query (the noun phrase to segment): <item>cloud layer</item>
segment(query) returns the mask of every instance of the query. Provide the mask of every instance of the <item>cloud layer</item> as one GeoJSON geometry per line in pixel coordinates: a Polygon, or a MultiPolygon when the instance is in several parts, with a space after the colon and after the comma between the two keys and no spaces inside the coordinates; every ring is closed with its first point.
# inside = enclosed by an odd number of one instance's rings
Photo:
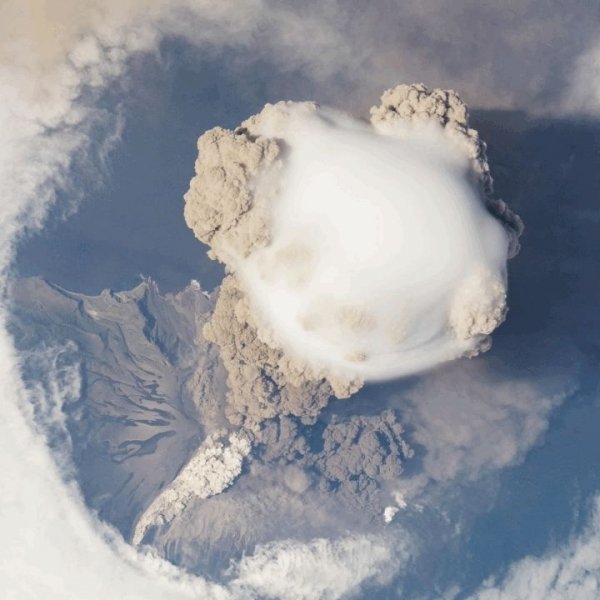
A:
{"type": "MultiPolygon", "coordinates": [[[[306,72],[340,98],[350,88],[349,103],[370,103],[375,91],[398,80],[400,69],[405,80],[426,79],[433,83],[460,87],[475,105],[494,107],[520,107],[533,111],[562,110],[565,73],[570,73],[574,57],[594,44],[596,7],[585,1],[575,2],[565,18],[559,2],[551,10],[542,0],[526,2],[508,10],[495,2],[460,2],[441,12],[436,2],[416,3],[411,7],[389,1],[360,12],[362,19],[336,2],[314,3],[308,18],[289,5],[268,2],[172,3],[111,2],[94,3],[54,2],[50,11],[47,2],[3,3],[0,26],[18,32],[16,36],[3,29],[0,80],[4,93],[0,109],[3,140],[0,149],[0,268],[4,283],[15,243],[26,228],[40,227],[59,189],[70,188],[72,169],[91,157],[96,175],[105,152],[119,135],[119,122],[97,107],[106,85],[118,79],[124,84],[128,58],[137,51],[156,51],[162,35],[183,35],[194,43],[257,49],[246,54],[271,59],[282,68],[306,72]],[[267,47],[255,48],[258,30],[267,47]],[[340,75],[345,82],[339,87],[328,85],[340,75]],[[531,19],[540,24],[532,34],[531,19]],[[507,41],[497,32],[511,32],[507,41]],[[92,149],[90,139],[100,142],[92,149]]],[[[0,501],[2,528],[12,543],[2,546],[2,581],[8,598],[83,598],[125,596],[132,598],[228,597],[228,591],[186,577],[163,562],[132,551],[90,517],[78,496],[63,482],[41,438],[34,434],[20,409],[27,405],[12,341],[3,328],[0,335],[0,385],[7,402],[3,411],[0,462],[7,485],[0,501]]],[[[582,58],[576,76],[577,93],[567,102],[570,111],[597,109],[589,94],[588,59],[582,58]]],[[[368,556],[386,557],[368,545],[361,545],[367,557],[358,553],[359,573],[372,574],[368,556]]],[[[337,556],[328,546],[317,556],[337,556]]],[[[245,571],[243,577],[245,593],[252,577],[245,571]]],[[[333,595],[347,589],[337,583],[333,595]]],[[[340,554],[347,558],[348,546],[340,554]]]]}

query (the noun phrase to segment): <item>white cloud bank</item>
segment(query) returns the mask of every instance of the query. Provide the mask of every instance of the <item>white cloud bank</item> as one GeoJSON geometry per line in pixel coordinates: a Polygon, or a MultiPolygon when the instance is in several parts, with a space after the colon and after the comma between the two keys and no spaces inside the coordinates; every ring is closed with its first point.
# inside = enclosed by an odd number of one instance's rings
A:
{"type": "Polygon", "coordinates": [[[237,576],[235,587],[240,590],[242,597],[250,590],[257,592],[261,597],[285,600],[303,600],[311,598],[329,599],[358,596],[361,584],[368,581],[382,585],[389,581],[405,556],[401,548],[392,548],[376,538],[350,536],[335,542],[324,539],[316,539],[307,544],[293,541],[262,546],[253,556],[242,559],[234,570],[237,576]]]}

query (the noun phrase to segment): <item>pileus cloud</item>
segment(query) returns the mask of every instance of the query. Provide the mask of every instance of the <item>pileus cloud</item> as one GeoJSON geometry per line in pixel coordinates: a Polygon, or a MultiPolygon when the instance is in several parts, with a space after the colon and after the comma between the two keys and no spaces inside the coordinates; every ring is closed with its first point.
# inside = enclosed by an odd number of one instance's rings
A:
{"type": "MultiPolygon", "coordinates": [[[[199,239],[210,245],[210,255],[224,263],[231,274],[230,283],[221,290],[221,305],[234,293],[244,303],[224,312],[217,310],[206,331],[221,347],[242,347],[218,336],[216,320],[225,318],[229,337],[240,321],[246,341],[255,335],[257,342],[243,344],[244,352],[257,345],[255,360],[297,387],[305,381],[326,381],[338,397],[348,396],[365,381],[392,378],[415,373],[460,356],[472,356],[490,347],[489,335],[506,318],[506,258],[517,252],[521,223],[502,201],[494,199],[484,145],[468,124],[466,106],[455,93],[415,86],[400,86],[383,94],[381,105],[372,109],[371,125],[315,104],[285,102],[269,105],[234,131],[216,128],[201,136],[195,177],[186,196],[185,218],[199,239]]],[[[252,357],[244,356],[245,365],[252,365],[252,357]]]]}

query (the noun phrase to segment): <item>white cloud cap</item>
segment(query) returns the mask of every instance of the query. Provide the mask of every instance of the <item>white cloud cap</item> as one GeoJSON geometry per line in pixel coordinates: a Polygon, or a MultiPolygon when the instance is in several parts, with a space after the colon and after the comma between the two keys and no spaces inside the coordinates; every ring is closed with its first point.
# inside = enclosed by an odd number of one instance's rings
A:
{"type": "Polygon", "coordinates": [[[423,104],[419,119],[389,118],[383,128],[381,111],[373,116],[377,129],[338,112],[308,103],[282,103],[268,106],[234,132],[214,129],[200,139],[197,175],[186,198],[186,219],[198,237],[211,245],[211,255],[227,264],[247,297],[259,338],[271,347],[284,349],[286,357],[317,379],[354,381],[379,380],[415,373],[460,356],[471,356],[489,347],[488,335],[504,320],[506,309],[506,261],[514,230],[489,213],[483,188],[489,175],[476,168],[485,163],[473,151],[479,140],[463,126],[466,113],[459,99],[445,111],[455,119],[449,130],[425,109],[438,104],[447,92],[429,94],[424,86],[398,86],[421,93],[413,104],[423,104]]]}

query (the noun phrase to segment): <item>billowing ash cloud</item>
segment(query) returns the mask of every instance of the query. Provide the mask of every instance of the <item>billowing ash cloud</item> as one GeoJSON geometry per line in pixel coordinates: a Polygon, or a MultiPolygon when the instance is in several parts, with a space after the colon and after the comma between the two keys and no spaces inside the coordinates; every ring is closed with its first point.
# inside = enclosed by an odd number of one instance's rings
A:
{"type": "Polygon", "coordinates": [[[214,315],[205,329],[206,337],[220,345],[229,377],[231,403],[241,415],[264,419],[278,413],[313,416],[331,393],[346,398],[368,380],[379,380],[415,373],[460,356],[472,356],[490,347],[489,336],[506,315],[506,259],[517,252],[522,223],[502,201],[494,198],[484,144],[469,126],[466,106],[454,92],[403,85],[384,93],[381,105],[371,109],[371,125],[311,103],[281,103],[269,105],[234,131],[216,128],[200,137],[196,174],[186,195],[185,219],[198,238],[210,246],[210,256],[224,263],[231,274],[222,286],[214,315]],[[259,407],[248,405],[247,385],[256,392],[259,407]]]}
{"type": "Polygon", "coordinates": [[[158,496],[146,511],[138,522],[133,537],[133,543],[137,545],[141,542],[148,528],[153,525],[169,523],[194,497],[205,499],[220,493],[230,486],[242,470],[243,459],[250,453],[250,441],[242,434],[235,433],[228,437],[226,431],[219,431],[209,436],[195,454],[165,491],[158,496]]]}
{"type": "Polygon", "coordinates": [[[246,420],[252,423],[281,414],[289,414],[301,417],[308,422],[314,419],[325,405],[332,392],[331,386],[326,381],[318,381],[290,362],[281,349],[272,347],[259,338],[256,325],[246,297],[234,276],[228,276],[221,285],[218,298],[212,317],[203,330],[204,338],[219,345],[221,359],[227,371],[229,390],[225,409],[228,419],[235,424],[246,420]]]}

